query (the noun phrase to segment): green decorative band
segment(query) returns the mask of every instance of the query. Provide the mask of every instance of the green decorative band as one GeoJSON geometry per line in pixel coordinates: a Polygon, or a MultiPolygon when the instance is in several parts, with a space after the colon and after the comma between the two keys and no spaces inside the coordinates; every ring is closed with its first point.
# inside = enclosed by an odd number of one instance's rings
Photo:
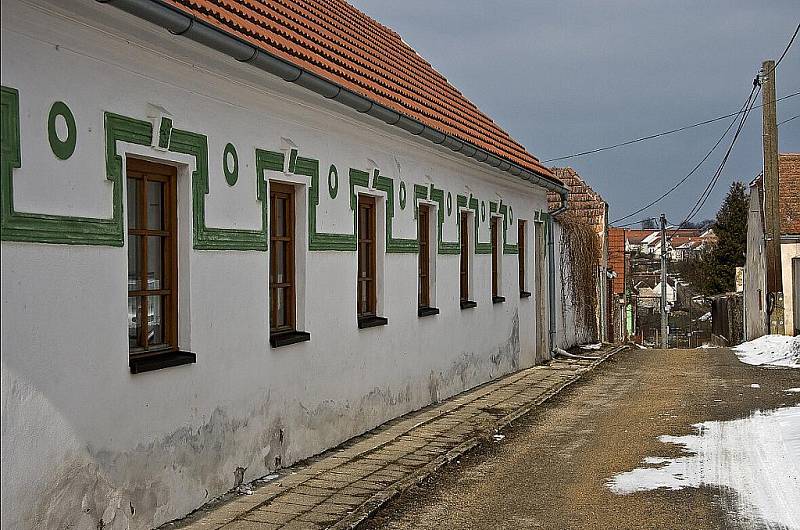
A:
{"type": "Polygon", "coordinates": [[[404,211],[406,204],[406,187],[405,182],[400,182],[398,194],[400,209],[404,211]]]}
{"type": "MultiPolygon", "coordinates": [[[[319,202],[319,161],[298,156],[295,165],[295,174],[310,177],[311,181],[309,188],[308,211],[308,243],[310,251],[355,251],[357,247],[355,231],[348,234],[328,233],[318,232],[316,215],[319,202]]],[[[337,190],[338,188],[338,172],[337,174],[337,190]]],[[[352,181],[351,183],[351,194],[352,192],[352,181]]],[[[335,172],[335,167],[331,166],[335,172]]]]}
{"type": "Polygon", "coordinates": [[[329,195],[331,199],[335,199],[338,193],[339,180],[338,179],[338,172],[335,165],[331,164],[329,168],[328,177],[328,187],[329,195]]]}
{"type": "Polygon", "coordinates": [[[232,143],[227,143],[224,149],[223,156],[223,170],[226,181],[229,186],[234,186],[238,179],[238,169],[239,171],[238,156],[236,150],[232,143]]]}
{"type": "MultiPolygon", "coordinates": [[[[261,190],[262,225],[260,230],[207,227],[205,220],[205,198],[209,191],[208,141],[205,135],[173,128],[170,143],[170,151],[189,155],[195,157],[195,169],[192,174],[193,245],[196,250],[251,250],[266,251],[268,242],[266,217],[265,211],[267,207],[268,199],[261,190]]],[[[263,179],[257,174],[257,194],[263,179]]]]}
{"type": "MultiPolygon", "coordinates": [[[[385,218],[386,236],[386,253],[417,253],[419,249],[418,233],[415,238],[394,238],[393,233],[394,203],[394,180],[384,176],[375,170],[373,180],[373,188],[386,192],[385,218]]],[[[405,185],[401,183],[399,192],[403,203],[405,194],[405,185]]]]}
{"type": "Polygon", "coordinates": [[[48,124],[47,122],[49,144],[56,157],[62,160],[70,158],[74,152],[76,144],[77,132],[75,120],[71,111],[67,105],[60,101],[56,101],[51,107],[48,116],[48,124]],[[56,128],[56,121],[59,116],[63,118],[65,122],[67,130],[67,134],[65,139],[61,140],[58,135],[56,128]]]}
{"type": "Polygon", "coordinates": [[[96,218],[21,212],[15,210],[13,200],[13,170],[21,167],[19,108],[19,95],[18,90],[3,86],[1,90],[2,97],[1,128],[2,160],[0,170],[0,239],[8,241],[82,245],[123,246],[124,238],[122,196],[123,198],[122,158],[117,154],[116,143],[120,141],[142,145],[150,145],[152,136],[152,126],[149,122],[134,120],[110,113],[103,115],[106,139],[106,177],[112,181],[112,218],[96,218]]]}
{"type": "Polygon", "coordinates": [[[428,199],[428,187],[423,185],[415,184],[413,185],[414,193],[414,218],[417,219],[418,217],[419,201],[421,199],[428,199]]]}
{"type": "MultiPolygon", "coordinates": [[[[475,243],[474,246],[475,254],[491,254],[492,250],[491,246],[492,246],[491,242],[480,243],[478,239],[479,213],[479,201],[470,195],[468,202],[468,208],[474,210],[474,239],[475,243]]],[[[483,221],[485,221],[485,202],[482,202],[483,210],[483,221]]]]}
{"type": "Polygon", "coordinates": [[[158,147],[162,149],[168,149],[173,123],[172,119],[168,117],[162,117],[160,121],[159,131],[158,136],[158,147]]]}

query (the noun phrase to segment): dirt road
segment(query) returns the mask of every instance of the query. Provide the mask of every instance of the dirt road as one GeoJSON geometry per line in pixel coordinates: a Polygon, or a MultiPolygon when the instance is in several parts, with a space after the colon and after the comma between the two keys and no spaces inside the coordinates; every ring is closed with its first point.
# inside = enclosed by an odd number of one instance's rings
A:
{"type": "Polygon", "coordinates": [[[707,486],[677,490],[659,490],[621,495],[612,493],[605,484],[615,475],[639,467],[646,456],[680,456],[681,448],[658,440],[664,434],[679,436],[693,433],[692,424],[713,420],[730,420],[749,416],[753,411],[800,404],[800,393],[786,393],[785,389],[800,387],[800,370],[773,369],[744,365],[728,350],[628,350],[609,360],[599,369],[502,433],[506,438],[475,451],[419,487],[410,490],[375,515],[366,527],[372,529],[530,529],[605,528],[699,529],[744,527],[731,513],[731,491],[707,486]]]}

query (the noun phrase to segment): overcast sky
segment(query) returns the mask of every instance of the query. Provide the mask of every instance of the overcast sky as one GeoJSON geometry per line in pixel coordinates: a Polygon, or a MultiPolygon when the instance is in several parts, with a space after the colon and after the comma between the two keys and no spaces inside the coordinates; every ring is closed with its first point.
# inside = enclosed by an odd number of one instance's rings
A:
{"type": "MultiPolygon", "coordinates": [[[[764,59],[778,59],[800,19],[800,4],[795,0],[762,2],[758,1],[650,2],[638,1],[426,0],[351,0],[357,7],[396,31],[463,93],[542,161],[737,111],[749,93],[753,78],[764,59]]],[[[644,205],[689,172],[717,140],[729,122],[720,122],[624,148],[551,164],[573,166],[610,204],[612,221],[644,205]]],[[[760,108],[751,115],[716,188],[696,220],[714,216],[732,180],[748,182],[762,169],[760,108]]],[[[705,186],[724,153],[727,140],[696,174],[663,202],[637,217],[665,212],[671,221],[680,222],[705,186]]],[[[800,34],[777,72],[777,97],[800,90],[800,34]]],[[[780,151],[800,152],[800,117],[779,127],[780,151]]],[[[800,113],[800,95],[778,103],[778,122],[800,113]]]]}

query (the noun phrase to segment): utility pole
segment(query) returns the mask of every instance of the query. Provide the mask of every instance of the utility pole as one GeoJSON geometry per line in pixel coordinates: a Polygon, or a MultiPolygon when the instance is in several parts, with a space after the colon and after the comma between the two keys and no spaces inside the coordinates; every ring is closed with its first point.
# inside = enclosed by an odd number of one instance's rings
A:
{"type": "Polygon", "coordinates": [[[767,60],[762,63],[761,75],[762,93],[762,114],[763,172],[765,196],[765,221],[766,229],[765,240],[767,308],[769,334],[784,334],[784,309],[780,245],[780,222],[779,211],[780,205],[778,163],[778,136],[776,110],[775,77],[775,61],[767,60]]]}
{"type": "Polygon", "coordinates": [[[667,302],[667,269],[666,234],[666,215],[662,213],[660,217],[661,262],[661,340],[662,348],[665,349],[668,347],[668,325],[667,302]]]}

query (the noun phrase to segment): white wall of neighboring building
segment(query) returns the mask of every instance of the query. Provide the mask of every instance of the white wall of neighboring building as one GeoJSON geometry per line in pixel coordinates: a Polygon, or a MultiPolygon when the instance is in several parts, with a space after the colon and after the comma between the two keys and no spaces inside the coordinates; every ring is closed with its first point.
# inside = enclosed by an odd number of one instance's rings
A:
{"type": "MultiPolygon", "coordinates": [[[[417,254],[382,254],[384,280],[378,294],[389,325],[359,331],[355,317],[356,259],[355,252],[304,252],[298,315],[312,341],[274,349],[269,346],[268,252],[196,250],[191,243],[193,157],[138,145],[118,143],[119,154],[165,162],[178,167],[179,271],[179,339],[181,348],[197,353],[197,363],[132,376],[127,365],[127,247],[2,242],[2,528],[96,528],[100,518],[118,528],[149,528],[185,514],[232,487],[239,467],[248,481],[319,452],[395,417],[534,362],[534,298],[518,298],[516,254],[503,255],[504,304],[491,304],[490,255],[474,256],[475,310],[459,310],[459,256],[436,255],[435,296],[440,316],[417,318],[417,254]]],[[[415,238],[413,185],[435,186],[452,196],[452,213],[445,215],[443,239],[456,241],[456,195],[475,196],[487,211],[479,226],[479,241],[489,242],[489,200],[512,207],[508,244],[516,244],[516,219],[528,220],[528,260],[533,260],[533,213],[547,208],[545,191],[437,147],[156,28],[102,4],[75,0],[39,5],[3,0],[2,35],[2,85],[19,90],[22,167],[12,170],[16,211],[110,218],[113,188],[105,173],[104,111],[144,120],[161,109],[173,117],[174,127],[208,136],[209,191],[206,197],[206,224],[216,227],[260,229],[261,206],[256,196],[255,148],[278,151],[292,141],[302,156],[318,160],[321,167],[317,231],[352,234],[354,217],[349,203],[348,170],[377,168],[394,182],[395,195],[403,181],[410,199],[403,210],[395,198],[394,237],[415,238]],[[56,100],[68,104],[77,125],[76,152],[67,160],[56,159],[47,142],[47,111],[56,100]],[[240,178],[229,187],[222,172],[222,152],[228,141],[236,146],[240,178]],[[327,179],[330,165],[338,168],[338,195],[331,199],[327,179]]],[[[307,193],[309,178],[273,171],[266,178],[297,181],[307,193]]],[[[308,234],[306,204],[299,205],[300,235],[308,234]]]]}
{"type": "Polygon", "coordinates": [[[781,253],[781,263],[782,279],[784,298],[784,316],[785,334],[791,336],[795,334],[794,330],[799,327],[800,322],[794,312],[795,308],[795,298],[796,293],[800,292],[800,287],[796,283],[796,278],[793,273],[793,259],[800,259],[800,241],[795,242],[782,242],[780,247],[781,253]]]}

